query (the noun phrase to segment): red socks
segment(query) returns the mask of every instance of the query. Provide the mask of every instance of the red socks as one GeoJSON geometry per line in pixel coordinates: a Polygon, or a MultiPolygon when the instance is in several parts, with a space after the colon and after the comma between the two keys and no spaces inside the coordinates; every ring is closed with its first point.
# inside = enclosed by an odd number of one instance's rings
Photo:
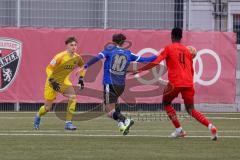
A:
{"type": "MultiPolygon", "coordinates": [[[[168,116],[174,125],[176,129],[177,128],[181,127],[180,123],[177,117],[175,109],[172,106],[168,105],[170,106],[165,106],[165,110],[166,110],[168,116]]],[[[210,123],[208,119],[200,112],[194,109],[192,109],[191,114],[192,118],[193,117],[202,124],[207,127],[208,127],[210,123]]]]}
{"type": "Polygon", "coordinates": [[[170,106],[165,106],[165,110],[166,110],[168,116],[174,125],[176,129],[177,128],[181,127],[177,117],[175,109],[171,106],[169,105],[170,106]]]}
{"type": "Polygon", "coordinates": [[[202,124],[206,126],[207,128],[210,123],[208,119],[200,112],[194,109],[192,109],[191,114],[192,118],[193,117],[202,124]]]}

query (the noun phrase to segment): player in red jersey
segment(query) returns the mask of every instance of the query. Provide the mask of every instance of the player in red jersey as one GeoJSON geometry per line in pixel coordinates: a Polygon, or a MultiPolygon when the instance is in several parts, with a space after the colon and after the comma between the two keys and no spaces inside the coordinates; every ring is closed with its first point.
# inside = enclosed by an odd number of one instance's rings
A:
{"type": "Polygon", "coordinates": [[[173,86],[173,90],[163,95],[163,103],[168,116],[170,118],[176,129],[171,135],[171,137],[183,137],[187,134],[182,128],[176,115],[176,111],[174,109],[171,105],[172,101],[177,97],[179,93],[181,93],[187,112],[198,121],[205,126],[209,128],[212,136],[212,140],[217,140],[217,129],[201,112],[197,111],[194,107],[194,93],[195,95],[193,80],[194,71],[193,66],[193,61],[194,55],[190,53],[189,49],[180,43],[182,38],[182,29],[178,28],[173,28],[171,34],[172,44],[168,45],[164,50],[158,57],[157,59],[143,67],[138,70],[139,73],[145,70],[148,70],[158,65],[161,61],[165,59],[168,70],[168,75],[169,83],[173,86]]]}

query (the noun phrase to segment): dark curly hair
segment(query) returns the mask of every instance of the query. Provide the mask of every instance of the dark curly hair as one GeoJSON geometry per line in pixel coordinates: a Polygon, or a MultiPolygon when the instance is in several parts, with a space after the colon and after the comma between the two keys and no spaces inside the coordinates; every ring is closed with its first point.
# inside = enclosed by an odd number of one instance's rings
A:
{"type": "Polygon", "coordinates": [[[124,42],[126,40],[126,36],[124,34],[120,33],[118,34],[114,34],[112,38],[112,41],[121,46],[124,42]]]}

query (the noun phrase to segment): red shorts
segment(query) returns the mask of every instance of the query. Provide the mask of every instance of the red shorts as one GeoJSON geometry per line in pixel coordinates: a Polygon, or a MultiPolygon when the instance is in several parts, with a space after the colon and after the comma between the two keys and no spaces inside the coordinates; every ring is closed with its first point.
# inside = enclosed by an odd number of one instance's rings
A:
{"type": "Polygon", "coordinates": [[[170,105],[175,98],[179,95],[180,92],[181,94],[185,105],[193,105],[194,103],[194,97],[195,91],[193,87],[176,87],[174,88],[173,89],[173,90],[163,95],[163,104],[168,105],[170,105]]]}

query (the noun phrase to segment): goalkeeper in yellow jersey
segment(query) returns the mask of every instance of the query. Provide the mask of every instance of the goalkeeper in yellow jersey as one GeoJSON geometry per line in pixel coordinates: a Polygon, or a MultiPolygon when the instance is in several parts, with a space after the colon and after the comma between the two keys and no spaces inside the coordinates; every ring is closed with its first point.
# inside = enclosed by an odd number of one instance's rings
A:
{"type": "MultiPolygon", "coordinates": [[[[75,91],[70,80],[70,75],[73,70],[77,67],[82,67],[84,64],[83,59],[76,52],[77,46],[77,42],[76,38],[72,37],[69,37],[65,42],[66,46],[66,50],[57,54],[46,68],[47,78],[44,91],[45,104],[42,106],[40,108],[34,119],[34,127],[35,129],[39,129],[40,125],[41,117],[51,110],[54,99],[55,100],[58,93],[63,94],[63,95],[68,97],[69,98],[66,115],[66,120],[65,129],[68,130],[76,130],[76,128],[72,123],[72,119],[74,111],[75,113],[76,102],[76,98],[75,91]]],[[[86,72],[82,71],[81,70],[80,75],[79,81],[78,83],[82,90],[84,87],[83,78],[86,72]]]]}

